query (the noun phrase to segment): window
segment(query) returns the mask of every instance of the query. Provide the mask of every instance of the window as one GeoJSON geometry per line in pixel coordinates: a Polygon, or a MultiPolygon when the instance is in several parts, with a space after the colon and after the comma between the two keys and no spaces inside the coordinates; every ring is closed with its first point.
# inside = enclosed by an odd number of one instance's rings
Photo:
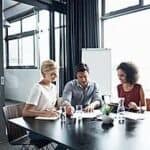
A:
{"type": "Polygon", "coordinates": [[[8,49],[7,51],[8,53],[7,58],[8,56],[7,68],[12,68],[37,67],[37,55],[38,51],[37,46],[37,40],[38,40],[37,36],[38,32],[37,25],[37,14],[31,14],[31,15],[20,17],[22,18],[17,18],[17,21],[12,22],[10,27],[8,29],[8,34],[6,38],[7,39],[6,42],[8,42],[8,49]]]}
{"type": "Polygon", "coordinates": [[[138,5],[139,4],[139,0],[105,0],[106,5],[105,3],[106,9],[106,13],[117,10],[123,9],[131,6],[138,5]]]}
{"type": "Polygon", "coordinates": [[[18,64],[18,57],[19,53],[18,52],[19,40],[17,39],[15,40],[10,40],[8,44],[9,44],[9,63],[13,66],[19,65],[18,64]]]}
{"type": "Polygon", "coordinates": [[[36,30],[37,29],[36,24],[36,15],[35,15],[28,17],[22,20],[22,28],[23,32],[34,30],[36,30]]]}
{"type": "Polygon", "coordinates": [[[17,22],[11,23],[11,27],[8,28],[8,34],[11,35],[21,33],[21,22],[19,21],[15,21],[17,22]]]}
{"type": "Polygon", "coordinates": [[[150,9],[130,14],[110,19],[104,21],[104,47],[113,49],[112,50],[112,69],[113,67],[112,74],[112,89],[116,90],[116,86],[119,82],[117,77],[116,68],[119,63],[123,61],[130,61],[136,64],[139,69],[139,83],[141,83],[142,84],[146,94],[146,96],[150,95],[150,86],[148,80],[149,82],[150,70],[150,63],[148,63],[149,59],[149,55],[147,55],[149,52],[150,46],[149,42],[150,28],[149,29],[150,23],[148,19],[150,16],[150,9]]]}
{"type": "Polygon", "coordinates": [[[8,47],[8,57],[7,68],[32,68],[39,67],[36,65],[40,65],[43,60],[51,58],[50,57],[50,33],[49,29],[50,23],[50,16],[49,11],[45,10],[40,10],[38,13],[37,11],[32,14],[28,14],[19,18],[15,18],[18,20],[13,22],[13,19],[10,28],[8,28],[8,34],[6,38],[8,40],[6,40],[8,47]]]}
{"type": "Polygon", "coordinates": [[[44,60],[49,59],[50,55],[50,41],[49,34],[50,36],[49,29],[49,21],[50,23],[49,15],[49,11],[45,10],[41,10],[39,13],[39,44],[40,58],[40,62],[41,64],[44,60]]]}
{"type": "Polygon", "coordinates": [[[59,27],[60,25],[60,13],[56,12],[55,13],[55,27],[59,27]]]}
{"type": "Polygon", "coordinates": [[[56,60],[59,65],[60,52],[60,48],[63,52],[64,51],[66,47],[66,42],[65,44],[66,40],[66,15],[55,12],[55,44],[56,60]]]}
{"type": "Polygon", "coordinates": [[[41,10],[39,13],[39,29],[43,31],[45,30],[48,31],[49,29],[49,21],[50,23],[49,15],[49,11],[45,10],[41,10]]]}
{"type": "Polygon", "coordinates": [[[28,66],[32,65],[30,66],[34,66],[34,36],[30,36],[28,37],[22,38],[22,45],[21,43],[22,47],[22,52],[20,58],[22,59],[20,61],[22,65],[28,66]]]}
{"type": "Polygon", "coordinates": [[[150,0],[144,0],[144,5],[146,5],[150,4],[150,0]]]}
{"type": "Polygon", "coordinates": [[[59,55],[60,45],[60,29],[55,29],[55,46],[56,54],[57,58],[56,56],[56,61],[59,62],[60,54],[59,55]]]}

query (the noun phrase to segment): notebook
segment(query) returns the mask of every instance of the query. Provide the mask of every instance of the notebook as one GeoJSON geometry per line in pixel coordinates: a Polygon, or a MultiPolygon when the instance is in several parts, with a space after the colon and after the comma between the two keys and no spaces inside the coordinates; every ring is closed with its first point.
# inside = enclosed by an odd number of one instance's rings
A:
{"type": "Polygon", "coordinates": [[[37,116],[39,117],[35,117],[35,119],[44,120],[57,120],[59,117],[58,116],[54,117],[45,117],[37,116]]]}

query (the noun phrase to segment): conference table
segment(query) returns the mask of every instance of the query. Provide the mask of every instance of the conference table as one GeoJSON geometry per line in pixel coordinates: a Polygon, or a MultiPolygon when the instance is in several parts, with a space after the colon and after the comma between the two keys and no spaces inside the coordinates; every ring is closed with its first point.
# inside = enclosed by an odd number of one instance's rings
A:
{"type": "Polygon", "coordinates": [[[72,119],[68,118],[66,122],[62,123],[60,119],[51,121],[49,120],[39,120],[32,118],[23,118],[23,117],[11,119],[10,118],[9,122],[33,132],[44,136],[56,142],[66,146],[70,149],[73,150],[150,150],[150,115],[149,113],[145,113],[145,118],[141,120],[138,120],[126,119],[124,123],[120,124],[117,119],[114,119],[114,121],[113,126],[105,125],[103,124],[101,120],[93,119],[82,119],[84,120],[79,122],[74,119],[72,119]]]}

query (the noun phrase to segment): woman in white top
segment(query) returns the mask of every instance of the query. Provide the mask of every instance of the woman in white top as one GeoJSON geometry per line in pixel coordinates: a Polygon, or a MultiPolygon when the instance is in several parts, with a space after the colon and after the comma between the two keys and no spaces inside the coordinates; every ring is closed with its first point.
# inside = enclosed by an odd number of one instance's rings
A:
{"type": "Polygon", "coordinates": [[[52,60],[47,60],[43,62],[41,67],[41,71],[43,78],[42,80],[35,84],[31,91],[30,95],[23,110],[23,116],[28,117],[34,117],[38,116],[47,117],[53,117],[58,115],[58,113],[56,111],[55,107],[57,99],[57,97],[56,86],[51,82],[54,82],[57,76],[57,67],[56,63],[52,60]]]}
{"type": "MultiPolygon", "coordinates": [[[[54,82],[57,76],[57,67],[56,63],[52,60],[47,60],[43,62],[41,67],[41,71],[43,78],[42,80],[35,84],[31,91],[30,95],[23,110],[23,116],[30,117],[42,116],[43,117],[53,117],[58,116],[58,114],[55,107],[57,99],[57,97],[56,86],[51,82],[54,82]]],[[[48,139],[42,136],[31,132],[29,135],[30,138],[35,141],[35,140],[40,144],[41,139],[45,141],[44,142],[47,144],[52,142],[48,139]]],[[[56,150],[66,150],[66,147],[62,145],[58,144],[56,148],[56,150]]]]}

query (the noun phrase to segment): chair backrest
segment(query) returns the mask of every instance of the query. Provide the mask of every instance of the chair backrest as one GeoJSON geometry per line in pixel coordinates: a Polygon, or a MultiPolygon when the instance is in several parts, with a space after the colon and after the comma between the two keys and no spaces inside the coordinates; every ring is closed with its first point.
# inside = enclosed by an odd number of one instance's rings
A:
{"type": "Polygon", "coordinates": [[[27,134],[25,129],[22,128],[8,122],[8,119],[12,119],[14,118],[21,117],[22,115],[22,111],[24,107],[25,104],[23,103],[17,103],[19,104],[8,105],[3,107],[3,112],[6,125],[7,131],[7,133],[8,141],[11,142],[27,134]]]}
{"type": "Polygon", "coordinates": [[[150,98],[146,98],[146,110],[149,111],[150,111],[150,98]]]}

